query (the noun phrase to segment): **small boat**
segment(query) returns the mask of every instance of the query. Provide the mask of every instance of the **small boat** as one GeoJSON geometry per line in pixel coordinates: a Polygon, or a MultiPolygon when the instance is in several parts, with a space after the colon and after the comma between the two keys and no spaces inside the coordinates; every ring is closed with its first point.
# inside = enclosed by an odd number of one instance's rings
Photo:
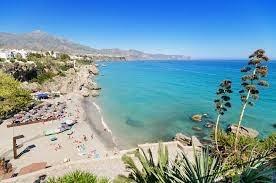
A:
{"type": "Polygon", "coordinates": [[[108,65],[102,64],[101,65],[102,67],[106,67],[108,65]]]}

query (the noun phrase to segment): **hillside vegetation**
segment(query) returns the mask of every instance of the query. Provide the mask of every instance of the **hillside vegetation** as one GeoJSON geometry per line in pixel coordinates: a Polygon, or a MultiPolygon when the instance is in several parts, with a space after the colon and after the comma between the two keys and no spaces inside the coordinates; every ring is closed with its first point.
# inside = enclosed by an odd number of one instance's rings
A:
{"type": "Polygon", "coordinates": [[[13,113],[19,112],[20,111],[24,108],[31,104],[32,100],[31,96],[29,91],[26,90],[21,87],[21,83],[13,78],[13,77],[0,71],[0,119],[6,118],[8,116],[13,113]]]}

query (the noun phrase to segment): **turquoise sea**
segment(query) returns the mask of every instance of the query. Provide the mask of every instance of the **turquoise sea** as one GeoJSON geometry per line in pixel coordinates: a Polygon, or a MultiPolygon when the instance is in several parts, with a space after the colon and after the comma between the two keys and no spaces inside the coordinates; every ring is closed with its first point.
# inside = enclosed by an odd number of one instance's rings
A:
{"type": "MultiPolygon", "coordinates": [[[[215,106],[213,100],[216,96],[216,91],[220,82],[225,79],[232,79],[234,92],[232,96],[232,109],[225,114],[220,124],[224,129],[228,124],[237,122],[241,108],[241,104],[238,91],[241,87],[240,84],[241,76],[240,69],[247,65],[247,61],[226,60],[206,61],[154,61],[120,62],[99,62],[100,74],[96,80],[102,87],[101,96],[97,98],[95,102],[101,107],[105,121],[111,130],[117,142],[121,148],[131,147],[140,143],[162,141],[170,140],[178,131],[188,135],[196,135],[205,139],[209,138],[210,129],[203,127],[206,121],[214,121],[216,114],[214,110],[215,106]],[[191,116],[197,113],[205,113],[209,114],[209,118],[204,122],[196,123],[190,120],[191,116]],[[193,126],[198,126],[204,130],[200,132],[192,130],[193,126]],[[102,67],[103,63],[107,67],[102,67]]],[[[268,62],[269,69],[268,76],[266,80],[270,83],[270,87],[266,89],[260,89],[260,99],[256,102],[254,107],[247,107],[243,125],[257,129],[261,136],[266,136],[276,131],[273,126],[276,122],[276,62],[268,62]]]]}

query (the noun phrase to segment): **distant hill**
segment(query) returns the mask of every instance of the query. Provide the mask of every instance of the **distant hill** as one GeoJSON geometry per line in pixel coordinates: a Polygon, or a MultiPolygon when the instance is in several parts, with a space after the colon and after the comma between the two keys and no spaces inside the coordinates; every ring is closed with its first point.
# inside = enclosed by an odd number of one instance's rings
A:
{"type": "Polygon", "coordinates": [[[96,49],[70,41],[70,40],[49,34],[39,30],[31,32],[22,34],[16,34],[10,33],[0,32],[0,48],[27,49],[41,51],[39,50],[48,51],[52,50],[56,51],[74,54],[100,54],[108,56],[122,56],[130,60],[185,60],[190,58],[188,56],[178,55],[173,55],[155,54],[145,53],[141,51],[133,50],[123,50],[115,48],[113,49],[101,49],[103,50],[96,49]]]}

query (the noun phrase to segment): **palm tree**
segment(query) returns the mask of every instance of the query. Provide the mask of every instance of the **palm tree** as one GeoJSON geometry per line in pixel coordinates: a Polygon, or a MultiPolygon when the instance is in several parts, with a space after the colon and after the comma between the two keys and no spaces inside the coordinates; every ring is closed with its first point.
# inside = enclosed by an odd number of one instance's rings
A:
{"type": "Polygon", "coordinates": [[[249,56],[250,60],[248,63],[249,66],[245,67],[240,71],[243,72],[247,72],[251,71],[253,72],[247,75],[243,76],[242,77],[242,85],[245,89],[245,90],[240,90],[239,92],[241,95],[242,107],[238,124],[236,132],[234,148],[235,152],[237,152],[237,144],[239,132],[242,120],[243,120],[245,110],[248,103],[251,107],[255,104],[251,101],[250,102],[250,97],[255,100],[259,99],[258,93],[259,95],[259,91],[257,88],[255,84],[262,85],[260,86],[268,87],[268,83],[262,80],[259,79],[262,77],[266,77],[267,75],[267,66],[261,66],[262,62],[267,61],[270,59],[265,55],[265,51],[261,49],[259,49],[249,56]],[[244,94],[246,89],[248,93],[244,94]]]}

